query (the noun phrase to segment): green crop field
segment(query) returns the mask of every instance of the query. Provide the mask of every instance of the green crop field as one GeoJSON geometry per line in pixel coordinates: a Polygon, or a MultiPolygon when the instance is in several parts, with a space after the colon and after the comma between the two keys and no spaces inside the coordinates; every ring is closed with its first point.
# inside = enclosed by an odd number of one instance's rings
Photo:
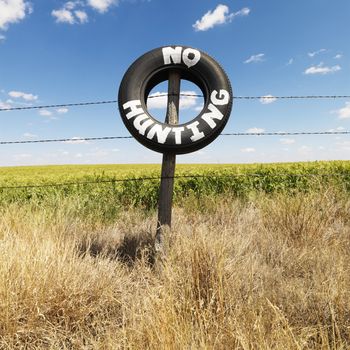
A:
{"type": "Polygon", "coordinates": [[[26,349],[30,350],[49,349],[89,350],[146,349],[350,349],[350,165],[349,161],[303,163],[235,165],[177,165],[172,229],[165,231],[163,256],[156,252],[154,242],[160,169],[160,165],[103,165],[0,168],[0,350],[26,349]]]}
{"type": "MultiPolygon", "coordinates": [[[[129,206],[141,206],[147,209],[155,208],[157,203],[160,171],[160,165],[94,165],[78,166],[71,165],[65,166],[24,167],[0,168],[0,205],[6,205],[10,203],[28,203],[51,206],[59,200],[72,198],[79,199],[80,206],[76,208],[85,213],[99,214],[107,218],[112,218],[116,211],[129,206]],[[127,178],[133,181],[119,181],[127,178]],[[60,186],[50,186],[56,184],[60,186]]],[[[200,164],[192,165],[181,164],[177,166],[176,175],[180,177],[175,180],[174,194],[175,202],[189,196],[214,196],[223,194],[235,197],[247,197],[260,193],[271,194],[286,191],[308,191],[327,185],[331,185],[348,191],[350,187],[350,161],[335,161],[333,162],[320,162],[304,163],[235,165],[229,164],[216,165],[200,164]]]]}

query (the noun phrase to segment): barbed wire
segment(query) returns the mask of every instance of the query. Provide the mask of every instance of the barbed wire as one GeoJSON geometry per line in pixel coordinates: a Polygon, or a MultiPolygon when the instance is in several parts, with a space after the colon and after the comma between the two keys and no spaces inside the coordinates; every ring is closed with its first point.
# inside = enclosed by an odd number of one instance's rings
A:
{"type": "MultiPolygon", "coordinates": [[[[109,140],[124,139],[132,139],[132,136],[105,136],[101,137],[78,137],[70,138],[52,139],[30,140],[1,141],[0,140],[0,145],[23,144],[48,143],[60,142],[67,143],[75,143],[91,141],[109,140]]],[[[218,136],[286,136],[309,135],[346,135],[350,134],[350,131],[317,131],[315,132],[261,132],[253,133],[255,132],[222,133],[218,136]]]]}
{"type": "MultiPolygon", "coordinates": [[[[17,107],[0,108],[0,112],[11,111],[16,111],[25,110],[58,108],[78,106],[105,105],[103,104],[117,104],[118,100],[103,100],[101,101],[94,101],[71,103],[57,104],[45,105],[17,107]]],[[[233,96],[233,99],[245,100],[278,99],[339,99],[343,99],[350,98],[350,95],[307,95],[273,96],[269,95],[267,96],[233,96]]],[[[173,96],[177,95],[187,97],[205,97],[200,94],[191,94],[181,93],[179,94],[164,94],[154,95],[148,96],[148,99],[158,98],[168,96],[173,96]]]]}
{"type": "Polygon", "coordinates": [[[321,177],[350,177],[350,173],[317,173],[319,174],[306,173],[302,174],[298,173],[270,173],[266,174],[262,173],[248,173],[244,174],[240,173],[235,174],[219,175],[201,175],[195,174],[179,175],[163,177],[159,176],[150,177],[128,178],[117,179],[99,180],[92,181],[74,182],[57,183],[41,184],[31,184],[11,186],[0,186],[0,190],[15,189],[23,189],[42,188],[55,187],[74,186],[85,185],[104,184],[113,183],[134,182],[138,182],[156,180],[171,179],[194,178],[208,178],[213,179],[213,178],[246,177],[260,178],[267,177],[296,177],[300,178],[307,177],[312,177],[316,178],[321,177]]]}
{"type": "Polygon", "coordinates": [[[32,106],[18,107],[0,108],[0,112],[9,111],[31,110],[36,109],[44,109],[68,107],[79,106],[99,105],[117,103],[117,101],[115,100],[109,100],[105,101],[100,101],[84,102],[72,103],[58,104],[44,105],[32,106]]]}
{"type": "Polygon", "coordinates": [[[343,135],[350,134],[350,131],[317,131],[313,132],[259,132],[253,133],[255,132],[234,133],[221,133],[220,136],[287,136],[308,135],[343,135]]]}
{"type": "Polygon", "coordinates": [[[0,141],[0,145],[17,144],[22,144],[41,143],[52,143],[57,142],[70,143],[90,141],[103,140],[127,139],[129,139],[134,138],[131,136],[106,136],[104,137],[94,137],[70,138],[54,139],[32,140],[27,140],[5,141],[0,141]]]}

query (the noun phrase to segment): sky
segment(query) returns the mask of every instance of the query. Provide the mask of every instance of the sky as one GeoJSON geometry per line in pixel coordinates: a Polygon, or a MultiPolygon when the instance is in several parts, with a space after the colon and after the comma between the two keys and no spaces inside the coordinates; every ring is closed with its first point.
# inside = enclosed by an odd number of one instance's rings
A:
{"type": "MultiPolygon", "coordinates": [[[[270,96],[255,100],[235,100],[230,118],[224,130],[225,133],[249,132],[283,132],[350,131],[350,99],[310,99],[292,100],[274,99],[273,96],[307,95],[350,95],[350,51],[349,0],[295,0],[291,1],[271,0],[214,0],[84,0],[70,1],[48,0],[0,0],[0,108],[31,106],[107,100],[115,100],[121,80],[126,70],[139,56],[157,47],[178,45],[191,46],[206,52],[218,61],[229,77],[235,96],[270,96]]],[[[208,146],[196,152],[176,157],[178,163],[248,163],[326,160],[338,159],[350,160],[350,135],[329,135],[322,136],[220,136],[208,146]]],[[[116,103],[92,106],[51,108],[35,110],[0,112],[0,141],[11,141],[129,135],[119,115],[116,103]]],[[[0,166],[62,164],[142,163],[161,163],[161,154],[148,150],[133,139],[9,145],[0,145],[0,166]]],[[[191,119],[197,115],[203,100],[199,97],[184,97],[181,103],[180,120],[191,119]]],[[[149,100],[148,110],[160,120],[164,119],[166,99],[149,100]]],[[[184,81],[181,92],[199,92],[198,88],[184,81]]],[[[152,90],[151,95],[166,92],[167,86],[163,83],[152,90]]]]}

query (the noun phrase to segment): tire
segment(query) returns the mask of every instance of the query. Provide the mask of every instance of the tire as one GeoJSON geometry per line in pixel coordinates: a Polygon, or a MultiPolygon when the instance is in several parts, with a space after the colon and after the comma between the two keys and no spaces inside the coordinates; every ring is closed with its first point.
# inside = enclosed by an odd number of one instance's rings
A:
{"type": "Polygon", "coordinates": [[[132,64],[124,75],[119,89],[118,102],[120,114],[127,129],[140,143],[152,150],[162,153],[184,154],[196,151],[211,143],[222,131],[228,120],[231,112],[233,96],[231,86],[227,75],[216,61],[204,52],[185,46],[174,46],[170,47],[161,47],[145,53],[132,64]],[[202,91],[204,98],[204,108],[194,119],[184,124],[172,125],[155,120],[147,110],[146,103],[150,91],[158,84],[168,79],[170,69],[175,69],[181,72],[181,79],[185,79],[197,85],[202,91]]]}

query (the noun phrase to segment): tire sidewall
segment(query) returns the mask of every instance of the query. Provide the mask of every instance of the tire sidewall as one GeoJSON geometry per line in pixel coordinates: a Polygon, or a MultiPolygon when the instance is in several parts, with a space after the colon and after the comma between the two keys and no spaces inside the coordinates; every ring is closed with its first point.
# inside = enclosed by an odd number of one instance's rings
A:
{"type": "MultiPolygon", "coordinates": [[[[186,49],[195,50],[200,53],[200,59],[195,65],[188,67],[182,58],[180,63],[174,63],[174,59],[166,65],[162,50],[169,47],[164,46],[145,53],[132,64],[125,74],[120,85],[118,97],[119,110],[123,121],[130,133],[142,144],[148,148],[157,152],[181,154],[197,151],[210,143],[221,133],[229,118],[232,107],[232,89],[227,75],[218,63],[204,52],[187,46],[181,46],[183,55],[186,49]],[[170,125],[157,120],[147,111],[146,100],[152,88],[167,78],[170,69],[176,69],[181,71],[182,79],[186,79],[199,86],[203,94],[205,103],[202,111],[189,122],[176,125],[170,125]],[[139,101],[140,114],[129,118],[127,116],[131,109],[125,106],[132,101],[139,101]],[[142,135],[135,125],[135,120],[142,113],[143,122],[148,121],[149,127],[144,130],[142,135]],[[161,127],[164,132],[163,136],[169,131],[165,140],[160,138],[154,130],[160,130],[161,127]],[[228,92],[229,100],[226,104],[222,104],[222,97],[227,94],[222,91],[228,92]],[[219,100],[221,104],[213,104],[212,95],[217,103],[219,100]],[[179,144],[179,134],[181,139],[179,144]]],[[[181,47],[179,46],[169,46],[173,49],[181,47]]]]}

